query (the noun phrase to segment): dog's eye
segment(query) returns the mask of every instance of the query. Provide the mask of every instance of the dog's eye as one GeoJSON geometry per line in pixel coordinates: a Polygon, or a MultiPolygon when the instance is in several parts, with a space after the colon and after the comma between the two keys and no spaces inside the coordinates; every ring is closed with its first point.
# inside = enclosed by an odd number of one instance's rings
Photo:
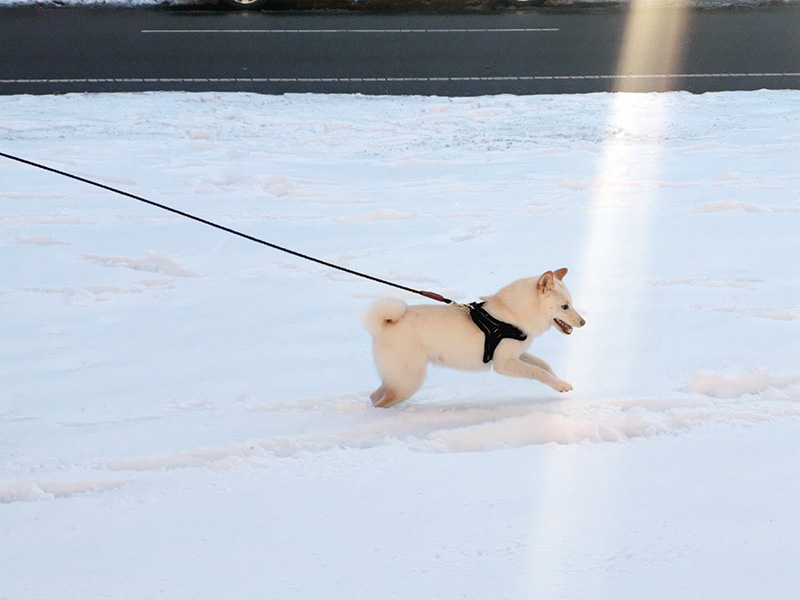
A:
{"type": "Polygon", "coordinates": [[[563,305],[560,307],[564,310],[568,310],[569,309],[569,305],[567,304],[563,305]]]}

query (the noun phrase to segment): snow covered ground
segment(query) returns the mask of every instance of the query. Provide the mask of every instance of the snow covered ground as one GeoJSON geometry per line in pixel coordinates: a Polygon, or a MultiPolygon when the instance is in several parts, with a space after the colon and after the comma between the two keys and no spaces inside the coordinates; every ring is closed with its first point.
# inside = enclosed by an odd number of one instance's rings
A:
{"type": "Polygon", "coordinates": [[[468,302],[520,277],[569,266],[566,282],[588,325],[568,337],[549,331],[531,347],[576,389],[563,396],[536,382],[434,369],[417,397],[393,410],[372,409],[367,395],[379,384],[359,315],[372,300],[395,290],[308,263],[110,193],[0,159],[0,328],[0,599],[9,600],[92,598],[471,599],[795,598],[800,587],[800,262],[800,91],[446,98],[171,93],[0,97],[0,150],[77,173],[349,267],[468,302]]]}

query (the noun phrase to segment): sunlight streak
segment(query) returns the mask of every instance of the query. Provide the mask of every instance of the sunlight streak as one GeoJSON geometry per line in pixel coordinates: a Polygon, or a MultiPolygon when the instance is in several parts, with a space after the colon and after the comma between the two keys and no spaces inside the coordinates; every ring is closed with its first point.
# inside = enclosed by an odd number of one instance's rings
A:
{"type": "MultiPolygon", "coordinates": [[[[622,393],[636,365],[636,358],[641,350],[637,341],[637,324],[630,319],[611,318],[611,309],[622,296],[628,305],[627,314],[634,314],[640,295],[639,283],[646,267],[649,231],[652,224],[652,210],[658,199],[658,183],[663,157],[662,140],[670,118],[670,97],[666,95],[615,93],[610,100],[609,115],[595,178],[592,183],[588,225],[578,283],[573,294],[590,325],[582,330],[580,343],[572,344],[567,370],[576,389],[594,389],[609,393],[622,393]],[[629,359],[611,365],[602,363],[603,348],[614,345],[629,359]]],[[[676,7],[655,9],[650,0],[632,0],[618,63],[618,73],[630,75],[680,72],[688,15],[685,0],[676,7]]],[[[617,92],[629,91],[643,84],[641,79],[620,79],[617,92]]],[[[672,78],[658,79],[657,85],[672,86],[672,78]]]]}
{"type": "MultiPolygon", "coordinates": [[[[664,155],[661,143],[670,117],[670,97],[619,92],[664,91],[674,88],[674,77],[644,78],[640,75],[671,75],[680,72],[687,21],[686,0],[668,9],[655,9],[648,0],[632,0],[619,57],[615,93],[610,100],[609,116],[588,206],[589,218],[578,282],[572,295],[588,324],[570,347],[565,373],[576,390],[585,390],[583,400],[629,395],[644,348],[640,324],[632,318],[641,299],[641,282],[646,271],[649,232],[653,224],[653,209],[659,200],[657,183],[664,155]],[[607,355],[623,357],[612,364],[603,359],[607,355]]],[[[560,449],[551,453],[541,472],[541,495],[532,520],[531,564],[529,586],[531,597],[553,597],[576,577],[565,551],[583,537],[581,506],[598,495],[614,496],[616,488],[613,476],[599,482],[589,473],[579,473],[571,452],[560,449]]],[[[583,410],[581,402],[572,397],[560,400],[561,409],[567,416],[583,410]]],[[[591,553],[614,543],[613,539],[593,539],[580,542],[591,553]]],[[[605,581],[582,581],[588,597],[601,594],[605,581]]],[[[611,522],[592,526],[612,533],[617,525],[611,522]]]]}
{"type": "MultiPolygon", "coordinates": [[[[630,76],[655,75],[673,75],[682,71],[680,67],[683,61],[684,43],[688,20],[688,0],[680,0],[669,8],[655,8],[651,0],[632,0],[618,64],[617,75],[630,76]]],[[[636,91],[667,91],[674,88],[674,77],[643,80],[637,77],[633,79],[617,79],[614,90],[619,92],[636,91]],[[643,88],[644,84],[653,87],[643,88]]]]}

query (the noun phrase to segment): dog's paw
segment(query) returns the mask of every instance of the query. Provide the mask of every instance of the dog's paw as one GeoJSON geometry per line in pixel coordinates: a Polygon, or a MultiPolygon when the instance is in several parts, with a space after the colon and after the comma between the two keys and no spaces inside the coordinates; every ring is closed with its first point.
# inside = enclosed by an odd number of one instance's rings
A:
{"type": "Polygon", "coordinates": [[[561,380],[557,380],[552,387],[557,391],[563,393],[568,392],[574,390],[571,384],[565,381],[561,380]]]}

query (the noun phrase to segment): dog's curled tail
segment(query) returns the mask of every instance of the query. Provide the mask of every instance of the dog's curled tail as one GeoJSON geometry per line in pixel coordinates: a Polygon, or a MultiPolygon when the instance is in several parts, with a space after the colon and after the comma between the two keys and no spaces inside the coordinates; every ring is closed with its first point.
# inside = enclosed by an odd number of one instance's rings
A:
{"type": "Polygon", "coordinates": [[[366,330],[374,337],[378,335],[386,325],[394,324],[403,316],[407,308],[407,304],[403,301],[398,299],[383,299],[372,304],[365,312],[362,319],[363,324],[366,330]]]}

